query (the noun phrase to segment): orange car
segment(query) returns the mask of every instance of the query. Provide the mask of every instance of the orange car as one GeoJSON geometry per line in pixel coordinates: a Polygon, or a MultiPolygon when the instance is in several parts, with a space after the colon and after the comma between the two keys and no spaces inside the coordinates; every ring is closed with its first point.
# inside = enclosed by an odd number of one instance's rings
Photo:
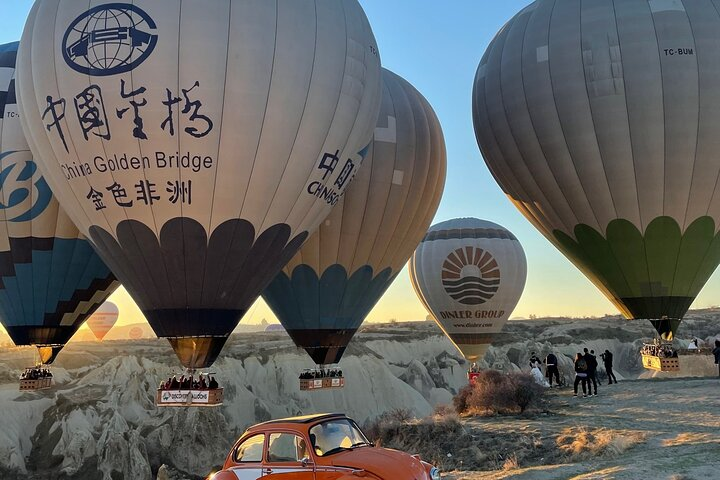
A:
{"type": "Polygon", "coordinates": [[[248,429],[235,444],[227,457],[222,471],[215,473],[210,480],[356,480],[360,478],[371,480],[439,480],[440,476],[438,469],[415,456],[394,450],[377,447],[370,443],[353,420],[342,414],[321,414],[270,421],[256,425],[248,429]]]}

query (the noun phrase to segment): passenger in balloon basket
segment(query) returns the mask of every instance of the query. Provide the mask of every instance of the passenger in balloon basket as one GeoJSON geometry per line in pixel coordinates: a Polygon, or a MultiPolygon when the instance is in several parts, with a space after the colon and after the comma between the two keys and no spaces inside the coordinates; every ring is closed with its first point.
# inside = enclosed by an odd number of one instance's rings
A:
{"type": "Polygon", "coordinates": [[[578,352],[576,355],[574,365],[574,369],[576,373],[574,384],[574,397],[578,397],[578,385],[582,384],[583,397],[587,397],[588,379],[588,366],[583,354],[578,352]]]}
{"type": "Polygon", "coordinates": [[[340,388],[344,387],[345,381],[342,370],[337,367],[331,367],[320,365],[313,369],[305,369],[299,376],[300,386],[300,390],[311,390],[327,388],[340,388]]]}
{"type": "Polygon", "coordinates": [[[215,390],[219,388],[219,385],[214,376],[204,373],[200,373],[198,377],[194,377],[194,372],[190,372],[189,375],[182,375],[179,380],[176,375],[168,378],[167,380],[160,383],[159,390],[175,391],[184,390],[215,390]]]}

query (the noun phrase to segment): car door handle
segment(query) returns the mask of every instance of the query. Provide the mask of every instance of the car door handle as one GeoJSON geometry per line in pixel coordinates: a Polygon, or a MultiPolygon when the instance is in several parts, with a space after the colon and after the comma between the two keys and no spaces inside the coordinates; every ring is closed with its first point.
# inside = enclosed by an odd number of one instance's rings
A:
{"type": "Polygon", "coordinates": [[[273,470],[270,468],[266,468],[264,471],[264,475],[269,475],[273,473],[273,470]]]}

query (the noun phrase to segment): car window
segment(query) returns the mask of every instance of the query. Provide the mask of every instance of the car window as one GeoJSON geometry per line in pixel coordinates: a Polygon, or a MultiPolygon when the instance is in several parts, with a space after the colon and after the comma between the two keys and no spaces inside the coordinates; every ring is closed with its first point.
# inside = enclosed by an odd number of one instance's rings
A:
{"type": "Polygon", "coordinates": [[[272,463],[285,462],[299,462],[304,458],[308,456],[305,439],[297,435],[289,433],[272,433],[269,437],[267,457],[267,461],[272,463]]]}
{"type": "Polygon", "coordinates": [[[242,462],[262,462],[264,439],[264,434],[259,434],[251,437],[246,440],[237,448],[235,456],[235,461],[239,463],[242,462]]]}
{"type": "Polygon", "coordinates": [[[334,419],[318,424],[310,429],[310,440],[315,452],[319,456],[335,453],[344,449],[349,449],[361,445],[370,445],[366,438],[354,422],[347,419],[334,419]]]}

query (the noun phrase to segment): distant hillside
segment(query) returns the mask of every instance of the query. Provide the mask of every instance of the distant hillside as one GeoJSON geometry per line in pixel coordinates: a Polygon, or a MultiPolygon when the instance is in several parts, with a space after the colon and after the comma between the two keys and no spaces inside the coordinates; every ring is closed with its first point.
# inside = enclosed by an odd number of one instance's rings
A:
{"type": "MultiPolygon", "coordinates": [[[[248,425],[268,419],[307,413],[342,410],[363,423],[393,409],[407,409],[419,416],[429,415],[436,405],[449,403],[456,392],[466,384],[467,365],[433,322],[370,324],[363,327],[349,347],[340,365],[347,377],[347,386],[341,390],[311,393],[298,391],[298,374],[313,364],[303,350],[296,349],[285,332],[233,334],[212,370],[226,390],[225,405],[218,409],[156,409],[153,398],[159,382],[182,371],[166,340],[159,339],[71,342],[59,356],[54,368],[56,387],[40,393],[20,393],[17,389],[17,375],[35,358],[33,348],[9,348],[0,350],[0,465],[0,476],[3,480],[60,478],[84,480],[112,478],[154,479],[161,465],[168,465],[189,479],[203,478],[220,463],[230,446],[248,425]]],[[[532,350],[542,355],[550,351],[559,354],[561,370],[569,382],[572,374],[572,355],[584,347],[614,351],[617,377],[635,378],[644,373],[638,353],[643,338],[651,338],[654,331],[648,322],[607,317],[603,319],[510,321],[480,365],[505,371],[525,370],[532,350]]],[[[684,343],[694,336],[709,339],[720,332],[719,311],[692,312],[680,331],[684,343]]],[[[124,335],[132,326],[119,327],[117,335],[124,335]]]]}

